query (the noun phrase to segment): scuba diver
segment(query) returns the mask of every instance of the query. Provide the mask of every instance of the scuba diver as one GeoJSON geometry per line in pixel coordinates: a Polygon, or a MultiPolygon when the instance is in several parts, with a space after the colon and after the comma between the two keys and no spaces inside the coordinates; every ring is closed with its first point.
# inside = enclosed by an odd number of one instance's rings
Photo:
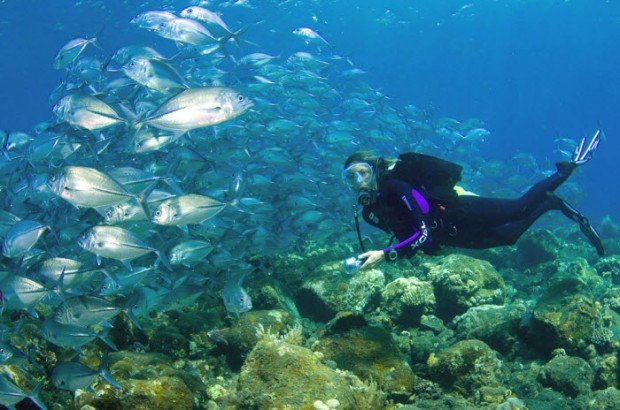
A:
{"type": "Polygon", "coordinates": [[[461,178],[462,167],[449,161],[418,153],[402,153],[398,159],[381,158],[368,151],[358,151],[349,156],[344,164],[343,179],[348,186],[357,196],[357,203],[363,206],[362,214],[364,221],[394,236],[399,242],[380,250],[365,251],[361,238],[356,205],[354,210],[358,237],[363,253],[357,257],[362,269],[369,269],[382,262],[411,257],[419,250],[434,255],[443,245],[474,249],[488,248],[515,244],[519,237],[543,214],[552,210],[559,210],[566,216],[579,224],[580,229],[596,250],[599,256],[604,256],[604,249],[598,234],[585,217],[565,201],[552,193],[571,175],[575,168],[589,160],[600,142],[601,130],[597,130],[587,146],[585,137],[576,148],[570,161],[556,163],[557,172],[535,184],[521,198],[507,199],[480,197],[455,185],[461,178]]]}

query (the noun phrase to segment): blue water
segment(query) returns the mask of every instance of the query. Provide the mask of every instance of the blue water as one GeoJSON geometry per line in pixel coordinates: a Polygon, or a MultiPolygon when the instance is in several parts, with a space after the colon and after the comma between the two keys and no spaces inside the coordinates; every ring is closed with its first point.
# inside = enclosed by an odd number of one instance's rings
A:
{"type": "MultiPolygon", "coordinates": [[[[227,22],[237,22],[235,26],[263,20],[260,24],[252,26],[252,39],[260,38],[266,53],[285,56],[304,47],[291,33],[294,28],[306,25],[320,31],[333,45],[337,53],[348,57],[359,67],[368,72],[368,82],[392,98],[397,107],[414,104],[436,115],[461,119],[475,117],[484,120],[493,136],[484,147],[484,157],[508,159],[518,152],[531,152],[538,160],[557,159],[553,140],[558,136],[576,138],[587,134],[600,125],[608,136],[593,160],[576,178],[587,192],[587,200],[579,205],[593,220],[608,215],[620,220],[620,184],[615,167],[620,159],[620,120],[617,113],[620,102],[620,3],[612,0],[478,1],[378,1],[270,2],[260,0],[252,3],[261,6],[253,9],[234,7],[221,8],[227,22]]],[[[62,73],[52,68],[52,61],[59,48],[72,38],[78,36],[88,37],[102,27],[101,43],[109,53],[126,44],[156,44],[159,51],[170,54],[175,50],[172,44],[128,24],[129,20],[140,12],[155,9],[181,10],[188,2],[128,1],[35,1],[8,0],[0,2],[0,48],[3,62],[0,66],[0,98],[1,128],[9,130],[28,130],[39,121],[51,118],[50,92],[62,79],[62,73]]]]}

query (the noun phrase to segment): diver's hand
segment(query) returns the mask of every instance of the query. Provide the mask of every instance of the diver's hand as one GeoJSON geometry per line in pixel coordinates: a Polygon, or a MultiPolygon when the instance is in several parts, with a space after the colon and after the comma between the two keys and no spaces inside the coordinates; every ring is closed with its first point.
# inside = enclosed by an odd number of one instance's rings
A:
{"type": "Polygon", "coordinates": [[[580,165],[590,160],[591,156],[598,146],[600,142],[600,138],[603,132],[599,129],[594,134],[591,139],[590,143],[586,147],[586,139],[585,137],[581,140],[580,144],[576,147],[571,159],[571,162],[576,165],[580,165]]]}
{"type": "Polygon", "coordinates": [[[359,255],[358,258],[365,261],[360,268],[360,270],[365,270],[370,269],[378,265],[385,260],[385,256],[383,250],[377,250],[375,251],[369,251],[359,255]]]}

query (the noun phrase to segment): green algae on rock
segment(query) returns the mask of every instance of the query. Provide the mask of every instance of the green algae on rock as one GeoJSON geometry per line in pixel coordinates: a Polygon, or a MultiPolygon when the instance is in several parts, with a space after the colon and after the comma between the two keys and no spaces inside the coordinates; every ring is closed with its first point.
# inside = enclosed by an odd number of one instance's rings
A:
{"type": "Polygon", "coordinates": [[[447,321],[451,320],[455,316],[463,313],[468,309],[474,306],[490,304],[503,304],[506,294],[504,280],[489,262],[458,254],[453,254],[446,257],[437,262],[423,264],[426,270],[426,279],[433,283],[437,302],[437,316],[447,321]]]}
{"type": "Polygon", "coordinates": [[[529,339],[530,343],[540,349],[546,355],[556,348],[563,348],[572,353],[585,354],[585,349],[591,342],[594,330],[593,324],[597,323],[600,310],[600,305],[581,295],[577,294],[565,297],[549,298],[541,299],[533,311],[529,339]]]}
{"type": "Polygon", "coordinates": [[[176,366],[170,357],[163,354],[149,353],[114,352],[110,354],[110,372],[123,388],[117,391],[105,383],[97,383],[93,392],[78,390],[75,394],[75,404],[78,409],[85,405],[90,405],[96,408],[114,408],[131,410],[174,409],[193,409],[195,397],[203,395],[204,386],[198,376],[176,366]]]}
{"type": "Polygon", "coordinates": [[[318,269],[325,273],[319,278],[304,281],[295,298],[299,310],[301,315],[320,322],[327,322],[340,311],[365,312],[372,310],[379,302],[380,293],[384,286],[385,280],[384,274],[380,271],[375,269],[359,271],[349,277],[342,273],[342,262],[338,261],[322,265],[318,269]]]}
{"type": "Polygon", "coordinates": [[[526,232],[519,240],[516,245],[517,249],[516,266],[520,268],[524,268],[536,265],[553,260],[557,257],[559,251],[562,247],[563,243],[558,237],[548,230],[544,229],[539,229],[526,232]]]}
{"type": "Polygon", "coordinates": [[[272,335],[263,335],[244,363],[239,377],[238,388],[239,408],[252,409],[287,409],[313,409],[314,403],[319,400],[325,403],[333,399],[339,400],[339,409],[374,409],[383,407],[383,395],[371,385],[365,385],[355,376],[331,368],[322,363],[318,355],[308,349],[286,341],[286,337],[278,338],[272,335]]]}
{"type": "Polygon", "coordinates": [[[484,387],[502,387],[501,381],[502,375],[502,363],[498,358],[496,352],[483,342],[478,340],[465,340],[457,343],[443,350],[436,355],[431,355],[427,361],[429,378],[450,391],[456,392],[466,397],[474,397],[484,387]]]}
{"type": "Polygon", "coordinates": [[[433,287],[431,283],[422,281],[414,277],[404,278],[401,277],[389,283],[383,290],[381,294],[382,301],[381,304],[382,308],[393,321],[398,324],[404,326],[411,326],[418,325],[423,314],[433,313],[435,306],[435,296],[433,292],[433,287]]]}
{"type": "Polygon", "coordinates": [[[246,356],[258,341],[257,329],[261,326],[273,333],[278,334],[284,331],[291,323],[290,317],[288,313],[282,310],[253,310],[240,315],[239,320],[235,320],[229,328],[215,329],[208,333],[209,337],[226,355],[231,366],[239,368],[246,356]]]}
{"type": "Polygon", "coordinates": [[[492,305],[484,305],[470,308],[467,312],[454,318],[453,322],[456,326],[456,335],[461,339],[477,339],[486,343],[495,350],[503,354],[507,354],[518,340],[521,329],[521,325],[522,319],[527,310],[525,304],[519,303],[504,306],[492,305]]]}
{"type": "Polygon", "coordinates": [[[541,368],[538,379],[543,386],[550,387],[572,398],[574,398],[580,395],[589,393],[593,381],[594,375],[593,371],[586,361],[581,358],[561,355],[558,355],[541,368]]]}
{"type": "Polygon", "coordinates": [[[389,394],[396,395],[409,395],[413,387],[414,381],[414,376],[410,367],[389,332],[381,327],[367,327],[356,328],[321,339],[315,347],[319,352],[323,353],[326,359],[332,360],[337,364],[338,368],[350,371],[363,380],[375,380],[382,390],[389,394]]]}

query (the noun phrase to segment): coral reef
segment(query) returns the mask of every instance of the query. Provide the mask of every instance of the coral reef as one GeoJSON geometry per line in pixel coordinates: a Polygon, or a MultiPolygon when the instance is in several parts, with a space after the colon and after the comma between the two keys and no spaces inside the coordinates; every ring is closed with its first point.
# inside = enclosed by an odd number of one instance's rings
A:
{"type": "Polygon", "coordinates": [[[436,262],[430,262],[423,265],[426,270],[426,277],[434,286],[437,305],[437,315],[445,320],[450,320],[455,316],[463,313],[471,307],[489,304],[501,304],[505,301],[506,292],[504,280],[489,262],[463,255],[455,254],[446,257],[436,262]]]}
{"type": "Polygon", "coordinates": [[[497,354],[488,345],[478,340],[463,340],[443,350],[437,354],[431,354],[427,360],[429,377],[447,389],[469,397],[480,395],[490,394],[489,388],[501,388],[502,368],[502,363],[497,354]]]}
{"type": "Polygon", "coordinates": [[[339,409],[380,408],[384,402],[380,393],[373,393],[373,387],[362,383],[357,377],[332,369],[321,362],[320,356],[308,349],[289,342],[284,338],[279,338],[269,334],[264,334],[250,353],[242,367],[239,379],[239,407],[244,408],[286,408],[313,409],[318,399],[325,404],[331,400],[338,400],[339,409]],[[368,395],[366,403],[363,395],[368,395]]]}
{"type": "Polygon", "coordinates": [[[425,314],[433,313],[435,306],[435,297],[433,291],[433,287],[431,283],[422,281],[414,277],[407,278],[398,278],[386,285],[381,294],[382,301],[381,304],[382,308],[393,321],[398,324],[407,327],[419,324],[421,316],[425,314]]]}
{"type": "Polygon", "coordinates": [[[339,369],[348,370],[364,380],[374,380],[383,391],[390,394],[399,394],[406,395],[413,389],[414,377],[411,369],[404,359],[404,355],[399,349],[389,332],[380,327],[361,327],[321,339],[314,348],[323,354],[326,359],[334,361],[339,369]]]}
{"type": "Polygon", "coordinates": [[[594,374],[591,368],[587,362],[581,358],[562,355],[558,355],[541,368],[538,379],[543,386],[550,387],[572,398],[585,394],[590,393],[590,387],[593,381],[594,374]]]}

